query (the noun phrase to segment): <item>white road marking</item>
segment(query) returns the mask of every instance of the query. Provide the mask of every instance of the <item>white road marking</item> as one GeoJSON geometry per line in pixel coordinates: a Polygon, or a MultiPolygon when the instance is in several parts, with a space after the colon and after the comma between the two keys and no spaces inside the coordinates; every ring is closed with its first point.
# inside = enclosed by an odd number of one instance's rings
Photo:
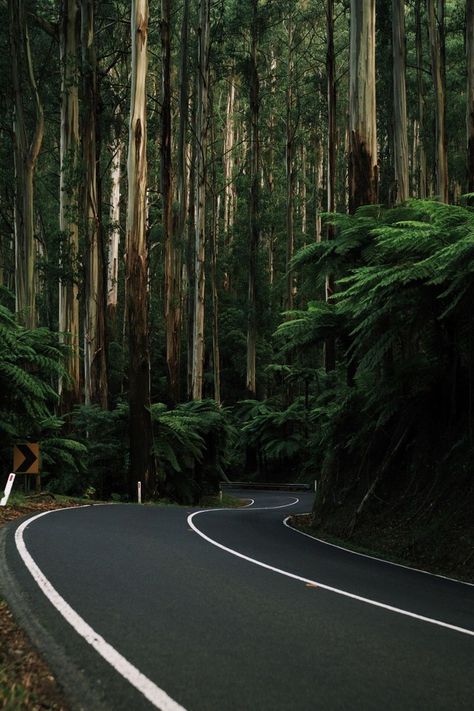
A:
{"type": "MultiPolygon", "coordinates": [[[[318,581],[301,576],[295,574],[270,565],[264,562],[243,554],[222,544],[203,533],[195,524],[193,519],[199,515],[221,511],[235,511],[236,509],[222,509],[216,509],[200,510],[189,515],[187,519],[188,524],[198,535],[209,543],[232,555],[263,568],[287,577],[325,590],[339,595],[408,617],[467,635],[474,636],[474,631],[454,625],[432,618],[421,615],[374,600],[357,595],[353,593],[324,584],[318,581]]],[[[297,501],[282,506],[272,507],[251,508],[252,511],[265,510],[272,510],[279,509],[294,505],[297,501]]]]}
{"type": "Polygon", "coordinates": [[[156,685],[124,657],[89,625],[64,599],[51,584],[30,555],[26,547],[23,535],[25,530],[30,524],[43,516],[56,512],[56,510],[43,512],[29,519],[19,526],[15,533],[15,542],[19,553],[28,570],[41,590],[51,603],[80,636],[88,642],[102,658],[106,660],[113,668],[133,686],[155,707],[163,711],[187,711],[176,702],[163,690],[156,685]]]}
{"type": "MultiPolygon", "coordinates": [[[[289,516],[284,519],[283,524],[292,531],[299,534],[307,537],[322,544],[342,550],[351,554],[377,561],[393,566],[402,568],[433,577],[438,578],[463,585],[474,587],[474,584],[468,582],[434,573],[406,565],[390,561],[385,559],[355,551],[336,544],[325,541],[291,526],[288,522],[291,518],[289,516]]],[[[297,515],[309,515],[307,514],[294,514],[297,515]]]]}

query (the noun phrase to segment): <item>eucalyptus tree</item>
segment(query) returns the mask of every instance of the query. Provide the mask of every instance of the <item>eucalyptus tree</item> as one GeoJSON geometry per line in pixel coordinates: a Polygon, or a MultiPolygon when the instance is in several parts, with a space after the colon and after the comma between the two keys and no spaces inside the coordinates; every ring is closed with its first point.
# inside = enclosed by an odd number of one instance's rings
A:
{"type": "Polygon", "coordinates": [[[84,374],[86,403],[98,403],[104,408],[108,408],[108,383],[106,321],[106,290],[101,197],[98,170],[97,119],[98,111],[97,63],[95,33],[95,0],[81,0],[82,105],[81,123],[82,157],[84,176],[82,189],[83,225],[85,240],[85,308],[84,331],[84,374]]]}
{"type": "Polygon", "coordinates": [[[351,0],[350,31],[350,83],[349,106],[349,207],[352,213],[360,206],[376,202],[378,194],[377,143],[376,118],[375,36],[375,0],[351,0]]]}
{"type": "Polygon", "coordinates": [[[394,111],[393,120],[394,136],[393,140],[394,146],[394,165],[396,189],[396,201],[405,202],[409,196],[408,136],[407,125],[406,79],[405,42],[405,0],[392,0],[392,41],[393,63],[393,107],[394,111]]]}
{"type": "Polygon", "coordinates": [[[429,38],[431,54],[431,68],[435,101],[436,185],[436,193],[443,202],[448,202],[448,167],[446,121],[446,87],[445,64],[445,0],[427,0],[429,38]]]}
{"type": "Polygon", "coordinates": [[[14,224],[15,242],[15,278],[16,310],[21,321],[29,328],[35,328],[37,319],[35,285],[36,269],[35,215],[34,210],[34,175],[44,136],[44,114],[35,76],[27,17],[27,9],[23,0],[8,0],[9,30],[11,54],[11,71],[14,112],[13,127],[13,151],[15,170],[14,224]],[[33,105],[34,121],[33,128],[29,127],[27,118],[31,104],[33,105]],[[32,103],[26,107],[28,101],[32,103]]]}
{"type": "Polygon", "coordinates": [[[205,283],[206,206],[208,140],[209,82],[210,20],[210,0],[200,0],[197,37],[198,41],[196,114],[196,124],[195,137],[196,143],[195,184],[195,250],[194,273],[194,307],[193,330],[192,366],[192,400],[202,400],[203,386],[204,356],[205,283]]]}
{"type": "Polygon", "coordinates": [[[248,308],[246,389],[250,397],[255,397],[257,388],[256,377],[256,349],[257,337],[256,314],[256,279],[257,253],[260,235],[259,215],[260,201],[260,125],[259,121],[260,101],[258,61],[259,29],[259,0],[251,0],[249,64],[249,164],[250,180],[249,209],[248,250],[248,308]]]}
{"type": "MultiPolygon", "coordinates": [[[[335,6],[334,0],[326,0],[326,28],[327,32],[326,53],[327,99],[328,124],[327,129],[327,169],[326,173],[327,213],[335,213],[336,171],[337,110],[336,65],[336,60],[334,40],[335,22],[335,6]]],[[[324,348],[324,355],[325,367],[327,372],[334,370],[336,366],[335,339],[331,337],[326,340],[324,348]]],[[[326,302],[331,302],[335,289],[335,282],[333,274],[327,274],[325,280],[325,296],[326,302]]],[[[331,241],[334,237],[334,227],[329,223],[327,227],[327,239],[331,241]]]]}
{"type": "Polygon", "coordinates": [[[466,0],[466,51],[467,85],[466,95],[467,99],[466,112],[467,148],[467,168],[468,174],[467,187],[469,192],[474,192],[474,0],[466,0]]]}
{"type": "Polygon", "coordinates": [[[160,144],[162,212],[164,252],[164,301],[166,340],[166,355],[171,399],[177,404],[179,400],[181,307],[180,290],[181,268],[180,251],[176,243],[176,236],[174,232],[173,199],[172,142],[171,79],[171,0],[161,0],[161,121],[161,140],[160,144]]]}
{"type": "Polygon", "coordinates": [[[148,251],[146,235],[147,149],[146,87],[147,71],[147,49],[149,10],[147,0],[132,0],[131,13],[132,60],[131,65],[131,95],[128,154],[128,194],[126,240],[126,327],[128,335],[129,358],[128,377],[129,403],[130,463],[129,487],[131,496],[136,494],[136,481],[142,482],[147,493],[153,490],[152,430],[150,410],[150,365],[148,311],[149,307],[148,274],[148,251]]]}
{"type": "Polygon", "coordinates": [[[77,0],[61,0],[59,29],[61,73],[60,146],[60,170],[59,225],[61,235],[60,256],[59,305],[59,329],[62,340],[71,347],[66,356],[65,368],[68,374],[68,378],[60,378],[59,387],[62,407],[66,412],[76,403],[80,402],[79,305],[78,270],[79,248],[79,183],[78,178],[80,143],[79,120],[79,16],[77,0]]]}

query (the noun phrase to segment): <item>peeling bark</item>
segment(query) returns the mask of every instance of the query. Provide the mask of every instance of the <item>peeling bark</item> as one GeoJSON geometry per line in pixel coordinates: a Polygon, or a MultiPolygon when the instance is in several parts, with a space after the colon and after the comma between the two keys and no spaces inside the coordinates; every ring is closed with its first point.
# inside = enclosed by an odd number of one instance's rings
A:
{"type": "Polygon", "coordinates": [[[351,0],[350,60],[349,138],[350,142],[349,153],[349,209],[352,214],[360,205],[377,203],[378,195],[377,139],[376,132],[376,102],[375,89],[376,85],[375,66],[375,0],[351,0]]]}
{"type": "Polygon", "coordinates": [[[152,440],[152,429],[150,413],[150,366],[148,312],[149,305],[148,276],[148,251],[146,235],[146,206],[147,172],[146,147],[147,143],[146,104],[148,1],[144,0],[133,0],[131,16],[132,58],[132,74],[128,163],[128,193],[126,243],[126,285],[127,327],[129,351],[129,419],[130,453],[129,492],[134,499],[137,489],[137,481],[141,481],[147,496],[154,493],[154,468],[151,454],[152,440]]]}
{"type": "Polygon", "coordinates": [[[406,201],[409,196],[408,140],[407,129],[407,118],[405,64],[405,0],[392,0],[392,39],[393,61],[393,101],[394,117],[393,121],[394,133],[394,161],[396,192],[396,202],[401,203],[406,201]]]}

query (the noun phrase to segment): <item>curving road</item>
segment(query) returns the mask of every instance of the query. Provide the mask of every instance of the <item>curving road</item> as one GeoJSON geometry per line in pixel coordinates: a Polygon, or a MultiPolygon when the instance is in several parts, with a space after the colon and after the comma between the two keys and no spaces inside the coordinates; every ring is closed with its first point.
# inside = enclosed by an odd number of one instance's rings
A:
{"type": "Polygon", "coordinates": [[[255,502],[245,509],[202,511],[177,507],[158,508],[129,505],[93,506],[52,512],[6,528],[0,535],[0,586],[15,613],[56,671],[74,708],[88,711],[158,709],[173,711],[305,711],[343,709],[405,710],[471,709],[474,695],[474,587],[362,556],[317,541],[288,528],[283,522],[289,514],[307,511],[311,506],[311,494],[272,492],[241,493],[255,502]]]}

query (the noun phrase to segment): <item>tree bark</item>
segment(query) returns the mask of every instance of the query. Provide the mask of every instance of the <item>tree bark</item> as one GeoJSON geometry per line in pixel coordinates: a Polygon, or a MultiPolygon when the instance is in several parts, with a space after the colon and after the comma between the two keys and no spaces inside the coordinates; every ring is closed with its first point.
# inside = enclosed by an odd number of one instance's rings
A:
{"type": "Polygon", "coordinates": [[[10,44],[11,50],[12,84],[14,103],[14,120],[13,124],[15,180],[14,221],[15,241],[15,279],[16,311],[21,322],[28,328],[36,328],[36,309],[35,286],[36,252],[34,228],[34,174],[44,135],[44,115],[35,79],[24,4],[23,0],[8,0],[10,44]],[[24,108],[24,74],[26,74],[35,114],[35,124],[33,134],[29,139],[27,132],[24,108]]]}
{"type": "Polygon", "coordinates": [[[120,135],[116,135],[114,141],[112,142],[111,149],[113,155],[110,173],[111,184],[110,207],[110,230],[108,248],[107,293],[107,311],[111,327],[115,328],[118,299],[118,276],[120,237],[120,210],[122,163],[123,142],[120,135]]]}
{"type": "Polygon", "coordinates": [[[436,191],[439,198],[442,202],[448,202],[448,173],[447,150],[446,121],[446,90],[445,67],[445,47],[444,34],[445,30],[444,15],[445,4],[443,0],[427,0],[429,34],[431,54],[431,67],[433,82],[435,102],[435,131],[436,153],[436,191]]]}
{"type": "Polygon", "coordinates": [[[150,411],[150,368],[148,310],[148,251],[146,233],[147,145],[146,95],[148,19],[148,0],[132,0],[131,23],[132,50],[131,89],[128,159],[128,193],[126,242],[126,280],[127,326],[129,350],[129,420],[130,454],[129,491],[131,498],[136,496],[137,482],[141,481],[147,496],[154,493],[153,459],[151,455],[152,439],[152,429],[150,411]]]}
{"type": "Polygon", "coordinates": [[[376,99],[375,90],[376,86],[375,65],[375,0],[351,0],[350,55],[350,83],[349,116],[350,141],[349,154],[349,209],[352,214],[360,205],[377,203],[378,195],[377,139],[376,132],[376,99]]]}
{"type": "Polygon", "coordinates": [[[181,262],[173,231],[173,191],[172,158],[171,77],[171,0],[161,0],[161,37],[162,59],[161,124],[161,182],[164,255],[164,301],[166,336],[166,351],[170,396],[173,403],[179,402],[180,392],[180,336],[181,320],[180,287],[181,262]]]}
{"type": "Polygon", "coordinates": [[[59,223],[61,235],[60,260],[61,275],[59,285],[59,328],[61,340],[71,347],[64,362],[70,380],[59,379],[59,393],[61,400],[61,410],[66,413],[81,400],[79,338],[80,326],[78,282],[79,232],[79,196],[78,173],[80,144],[79,121],[79,66],[78,53],[79,19],[77,0],[62,0],[61,9],[60,39],[61,83],[61,101],[60,118],[61,122],[60,145],[60,192],[59,223]]]}
{"type": "Polygon", "coordinates": [[[250,70],[250,93],[249,97],[250,119],[250,129],[249,133],[250,141],[249,149],[250,167],[249,224],[248,250],[249,254],[248,304],[247,345],[246,388],[249,398],[255,398],[257,389],[256,376],[256,346],[257,338],[256,315],[256,282],[257,256],[260,233],[259,217],[260,201],[260,148],[259,125],[260,95],[258,67],[258,0],[252,0],[252,21],[249,72],[250,70]]]}
{"type": "Polygon", "coordinates": [[[422,199],[427,197],[427,163],[425,145],[423,133],[425,110],[425,95],[423,77],[423,50],[422,31],[421,8],[422,0],[416,0],[415,13],[415,22],[416,32],[415,37],[416,49],[417,71],[418,107],[418,113],[416,137],[417,144],[418,176],[418,197],[422,199]]]}
{"type": "Polygon", "coordinates": [[[94,19],[94,0],[81,0],[82,87],[83,112],[82,117],[82,155],[84,170],[83,195],[85,249],[85,301],[84,346],[85,403],[95,403],[106,409],[108,405],[108,381],[106,327],[106,295],[104,251],[98,178],[97,116],[98,108],[97,71],[94,19]]]}
{"type": "Polygon", "coordinates": [[[467,171],[468,175],[467,182],[467,186],[468,192],[474,192],[474,0],[466,0],[466,53],[467,75],[467,105],[466,110],[467,148],[467,171]]]}
{"type": "Polygon", "coordinates": [[[295,245],[294,220],[294,204],[296,173],[295,164],[295,139],[297,127],[294,116],[295,101],[294,92],[294,32],[293,19],[291,15],[288,20],[288,58],[286,104],[286,225],[287,236],[286,267],[287,280],[286,289],[286,301],[285,306],[288,311],[293,309],[296,290],[295,277],[294,273],[290,266],[294,253],[295,245]]]}
{"type": "Polygon", "coordinates": [[[196,126],[197,153],[196,176],[195,227],[195,270],[193,344],[192,373],[192,392],[193,400],[201,400],[203,391],[204,349],[205,289],[205,255],[206,233],[206,194],[209,94],[209,58],[210,36],[210,0],[200,0],[198,39],[198,76],[196,126]]]}
{"type": "Polygon", "coordinates": [[[396,202],[401,203],[405,202],[409,196],[408,138],[407,129],[407,124],[405,46],[405,0],[392,0],[392,40],[393,62],[393,92],[394,162],[396,190],[396,202]]]}
{"type": "Polygon", "coordinates": [[[235,137],[234,122],[234,117],[235,97],[236,89],[235,78],[232,74],[229,80],[229,84],[226,108],[226,113],[224,143],[223,168],[224,188],[224,233],[227,244],[231,228],[232,230],[234,215],[233,211],[234,201],[234,187],[233,183],[234,161],[234,141],[235,137]]]}
{"type": "MultiPolygon", "coordinates": [[[[336,119],[337,97],[334,37],[334,0],[327,0],[327,41],[326,64],[327,86],[328,123],[327,150],[328,154],[327,161],[327,210],[329,214],[335,212],[336,166],[336,119]]],[[[324,345],[324,361],[326,372],[335,371],[336,363],[335,338],[328,338],[324,345]]],[[[325,281],[325,299],[327,303],[331,301],[335,290],[335,282],[333,274],[327,274],[325,281]]],[[[334,227],[329,224],[326,230],[326,237],[328,241],[334,239],[334,227]]]]}

